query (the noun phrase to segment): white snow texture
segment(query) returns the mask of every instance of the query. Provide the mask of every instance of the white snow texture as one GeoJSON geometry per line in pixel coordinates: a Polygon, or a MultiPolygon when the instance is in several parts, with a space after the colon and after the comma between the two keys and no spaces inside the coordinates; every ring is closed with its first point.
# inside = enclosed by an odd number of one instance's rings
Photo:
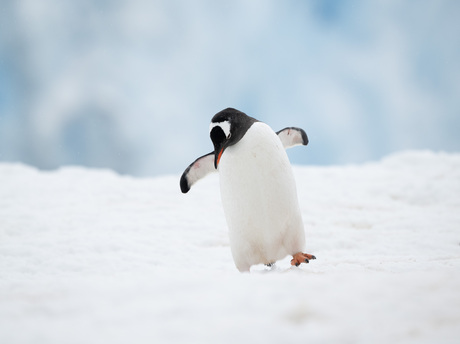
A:
{"type": "Polygon", "coordinates": [[[307,252],[316,255],[317,260],[291,268],[288,256],[271,268],[256,265],[249,273],[239,273],[232,262],[219,191],[218,174],[209,175],[184,196],[179,189],[179,175],[143,179],[121,176],[110,171],[68,167],[51,172],[43,172],[21,164],[0,164],[0,343],[265,343],[458,343],[460,336],[460,154],[453,154],[414,151],[395,154],[375,163],[332,167],[294,167],[300,205],[306,230],[307,252]]]}

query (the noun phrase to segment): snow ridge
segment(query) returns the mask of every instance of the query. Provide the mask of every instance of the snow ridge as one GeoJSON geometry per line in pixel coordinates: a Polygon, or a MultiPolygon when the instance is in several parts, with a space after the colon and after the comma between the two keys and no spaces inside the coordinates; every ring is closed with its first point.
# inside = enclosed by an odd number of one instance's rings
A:
{"type": "Polygon", "coordinates": [[[305,224],[308,251],[318,256],[316,262],[299,268],[289,266],[289,258],[282,260],[272,269],[256,265],[250,274],[240,274],[233,265],[218,187],[218,175],[209,175],[185,196],[179,190],[179,175],[140,179],[116,174],[112,171],[67,167],[51,172],[43,172],[21,164],[0,164],[0,343],[7,343],[153,343],[247,343],[254,342],[277,343],[305,342],[320,343],[455,343],[460,335],[460,154],[413,151],[391,155],[379,162],[357,165],[326,167],[294,167],[300,204],[305,224]]]}

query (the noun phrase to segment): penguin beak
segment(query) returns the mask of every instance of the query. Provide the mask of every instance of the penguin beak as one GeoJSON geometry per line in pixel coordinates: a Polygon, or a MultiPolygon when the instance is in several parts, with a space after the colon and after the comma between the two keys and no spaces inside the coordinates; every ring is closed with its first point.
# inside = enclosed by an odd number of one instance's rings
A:
{"type": "Polygon", "coordinates": [[[225,149],[227,147],[226,140],[222,140],[224,141],[214,142],[214,165],[215,169],[217,169],[220,162],[220,160],[225,149]]]}
{"type": "Polygon", "coordinates": [[[214,164],[216,170],[218,166],[224,150],[224,147],[216,147],[215,152],[215,159],[214,164]]]}

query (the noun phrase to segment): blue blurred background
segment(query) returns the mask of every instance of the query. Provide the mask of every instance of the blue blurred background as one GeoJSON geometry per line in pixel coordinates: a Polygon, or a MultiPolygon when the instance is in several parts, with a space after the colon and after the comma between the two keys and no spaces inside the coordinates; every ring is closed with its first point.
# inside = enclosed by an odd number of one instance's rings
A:
{"type": "Polygon", "coordinates": [[[287,126],[298,126],[305,129],[310,139],[309,147],[289,150],[294,164],[343,164],[376,160],[387,154],[406,149],[460,151],[460,2],[439,0],[403,1],[345,1],[337,0],[283,1],[267,0],[237,1],[117,0],[0,0],[0,161],[18,161],[44,169],[53,169],[66,164],[110,168],[122,173],[143,176],[180,173],[197,157],[212,150],[207,125],[214,114],[226,107],[234,107],[269,124],[275,131],[287,126]]]}

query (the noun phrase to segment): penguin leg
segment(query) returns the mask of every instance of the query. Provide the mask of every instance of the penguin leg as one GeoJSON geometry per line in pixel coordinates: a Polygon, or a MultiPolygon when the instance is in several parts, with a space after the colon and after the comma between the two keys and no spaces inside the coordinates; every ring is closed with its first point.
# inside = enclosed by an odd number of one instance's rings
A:
{"type": "Polygon", "coordinates": [[[266,267],[267,265],[267,267],[272,269],[275,268],[275,263],[277,262],[273,262],[271,263],[265,264],[266,267]]]}
{"type": "Polygon", "coordinates": [[[291,265],[299,266],[302,263],[309,263],[309,260],[312,260],[317,258],[313,255],[308,254],[300,252],[297,253],[293,255],[293,259],[291,261],[291,265]]]}

